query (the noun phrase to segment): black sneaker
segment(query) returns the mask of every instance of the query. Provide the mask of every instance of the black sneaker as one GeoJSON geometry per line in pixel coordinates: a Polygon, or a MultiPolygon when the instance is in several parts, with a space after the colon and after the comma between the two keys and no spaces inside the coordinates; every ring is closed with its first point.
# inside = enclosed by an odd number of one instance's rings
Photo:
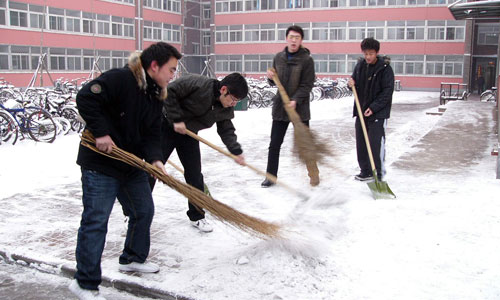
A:
{"type": "Polygon", "coordinates": [[[261,183],[261,187],[263,188],[267,188],[272,186],[276,184],[268,179],[266,179],[261,183]]]}
{"type": "Polygon", "coordinates": [[[359,181],[365,181],[374,180],[373,175],[369,175],[361,173],[357,175],[355,175],[355,179],[359,181]]]}

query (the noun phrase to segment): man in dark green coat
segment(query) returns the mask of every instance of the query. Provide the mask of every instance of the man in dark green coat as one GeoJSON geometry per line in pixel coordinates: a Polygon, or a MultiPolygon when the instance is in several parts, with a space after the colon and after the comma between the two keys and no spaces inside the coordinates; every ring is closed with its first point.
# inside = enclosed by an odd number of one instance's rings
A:
{"type": "MultiPolygon", "coordinates": [[[[181,77],[168,85],[168,95],[164,105],[164,115],[162,127],[162,149],[165,163],[175,148],[184,169],[184,176],[187,183],[204,192],[204,183],[201,171],[201,158],[199,142],[186,134],[186,129],[196,133],[200,130],[212,127],[214,123],[217,124],[217,131],[230,153],[238,157],[234,160],[241,165],[245,164],[242,150],[235,133],[235,129],[231,120],[234,116],[234,106],[242,99],[247,96],[248,86],[244,77],[238,73],[231,73],[221,81],[200,75],[189,75],[181,77]]],[[[203,210],[195,206],[188,201],[189,209],[187,213],[192,225],[203,232],[212,232],[212,227],[206,222],[203,210]]],[[[154,179],[150,182],[152,189],[154,186],[154,179]]]]}
{"type": "MultiPolygon", "coordinates": [[[[283,51],[276,54],[273,61],[273,66],[290,99],[290,105],[299,115],[303,123],[309,127],[310,113],[310,101],[309,97],[315,80],[314,62],[307,48],[302,47],[302,42],[304,34],[300,26],[294,25],[287,28],[286,35],[287,46],[283,51]]],[[[271,132],[271,138],[268,155],[267,172],[277,177],[279,162],[280,149],[290,121],[283,105],[284,105],[279,93],[273,98],[272,117],[273,120],[271,132]]],[[[315,186],[319,184],[319,172],[316,163],[306,165],[307,167],[311,185],[315,186]]],[[[264,189],[275,184],[266,178],[261,185],[264,189]]],[[[275,85],[272,80],[273,72],[268,70],[267,76],[271,85],[275,85]]]]}

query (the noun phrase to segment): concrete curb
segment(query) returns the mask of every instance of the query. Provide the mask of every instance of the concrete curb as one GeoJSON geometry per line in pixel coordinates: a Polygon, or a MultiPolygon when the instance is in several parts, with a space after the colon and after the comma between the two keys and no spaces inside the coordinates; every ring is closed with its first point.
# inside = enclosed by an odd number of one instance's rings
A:
{"type": "MultiPolygon", "coordinates": [[[[180,300],[195,300],[195,299],[171,293],[166,291],[144,286],[137,283],[119,279],[114,279],[104,276],[102,278],[102,286],[110,287],[141,297],[147,297],[155,299],[180,300]]],[[[7,251],[0,249],[0,257],[8,263],[36,269],[42,272],[58,275],[61,275],[68,278],[72,278],[77,270],[73,267],[69,266],[65,264],[59,265],[53,263],[49,263],[29,257],[16,254],[12,254],[7,251]],[[50,270],[44,266],[50,267],[53,271],[50,270]]]]}

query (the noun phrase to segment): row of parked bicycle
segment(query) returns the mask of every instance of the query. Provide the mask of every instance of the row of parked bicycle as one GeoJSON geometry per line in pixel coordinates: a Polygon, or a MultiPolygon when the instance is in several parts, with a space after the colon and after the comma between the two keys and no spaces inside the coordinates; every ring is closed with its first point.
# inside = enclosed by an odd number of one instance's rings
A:
{"type": "MultiPolygon", "coordinates": [[[[347,78],[342,78],[334,80],[326,78],[318,79],[315,82],[314,86],[310,93],[310,100],[315,101],[325,99],[335,99],[353,95],[352,92],[347,85],[347,78]]],[[[249,86],[248,101],[248,108],[256,108],[267,107],[271,105],[271,101],[278,91],[275,86],[270,86],[267,80],[262,78],[260,79],[246,78],[249,86]]]]}
{"type": "MultiPolygon", "coordinates": [[[[10,143],[14,144],[20,139],[29,138],[35,141],[46,142],[53,142],[57,136],[66,134],[71,131],[79,132],[84,128],[84,123],[79,114],[76,105],[75,98],[79,88],[89,81],[83,78],[68,80],[59,79],[55,81],[54,87],[32,87],[22,90],[17,88],[0,78],[0,143],[10,143]]],[[[351,91],[347,88],[347,79],[332,80],[328,79],[317,79],[310,95],[311,102],[323,99],[333,99],[351,95],[351,91]]],[[[247,78],[250,89],[248,96],[248,108],[254,108],[267,107],[271,105],[271,99],[277,94],[277,88],[269,85],[267,79],[257,79],[247,78]]]]}
{"type": "Polygon", "coordinates": [[[2,79],[0,79],[0,144],[8,142],[14,144],[20,139],[29,138],[35,141],[46,142],[53,142],[58,134],[66,134],[72,131],[79,132],[83,129],[84,125],[83,121],[79,115],[76,107],[75,98],[78,88],[77,81],[70,82],[60,79],[56,80],[54,87],[47,88],[37,87],[31,87],[24,90],[15,87],[2,79]]]}

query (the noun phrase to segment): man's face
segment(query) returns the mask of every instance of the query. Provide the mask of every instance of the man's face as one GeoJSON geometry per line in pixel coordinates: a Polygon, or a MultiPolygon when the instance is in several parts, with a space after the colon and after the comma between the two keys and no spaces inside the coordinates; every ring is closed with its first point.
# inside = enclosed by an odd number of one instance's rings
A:
{"type": "Polygon", "coordinates": [[[368,49],[363,51],[364,55],[364,58],[367,64],[375,64],[377,60],[377,52],[374,50],[368,49]]]}
{"type": "Polygon", "coordinates": [[[226,86],[222,86],[220,90],[221,95],[219,99],[221,103],[224,108],[230,107],[234,107],[238,103],[240,99],[238,99],[234,96],[230,94],[229,95],[229,91],[226,86]]]}
{"type": "Polygon", "coordinates": [[[165,88],[168,84],[174,77],[177,69],[178,59],[172,56],[163,66],[159,67],[157,61],[153,61],[151,64],[151,73],[149,74],[151,77],[160,87],[165,88]]]}
{"type": "Polygon", "coordinates": [[[286,38],[288,50],[290,53],[294,53],[298,51],[302,43],[302,38],[300,34],[300,33],[290,30],[286,38]]]}

